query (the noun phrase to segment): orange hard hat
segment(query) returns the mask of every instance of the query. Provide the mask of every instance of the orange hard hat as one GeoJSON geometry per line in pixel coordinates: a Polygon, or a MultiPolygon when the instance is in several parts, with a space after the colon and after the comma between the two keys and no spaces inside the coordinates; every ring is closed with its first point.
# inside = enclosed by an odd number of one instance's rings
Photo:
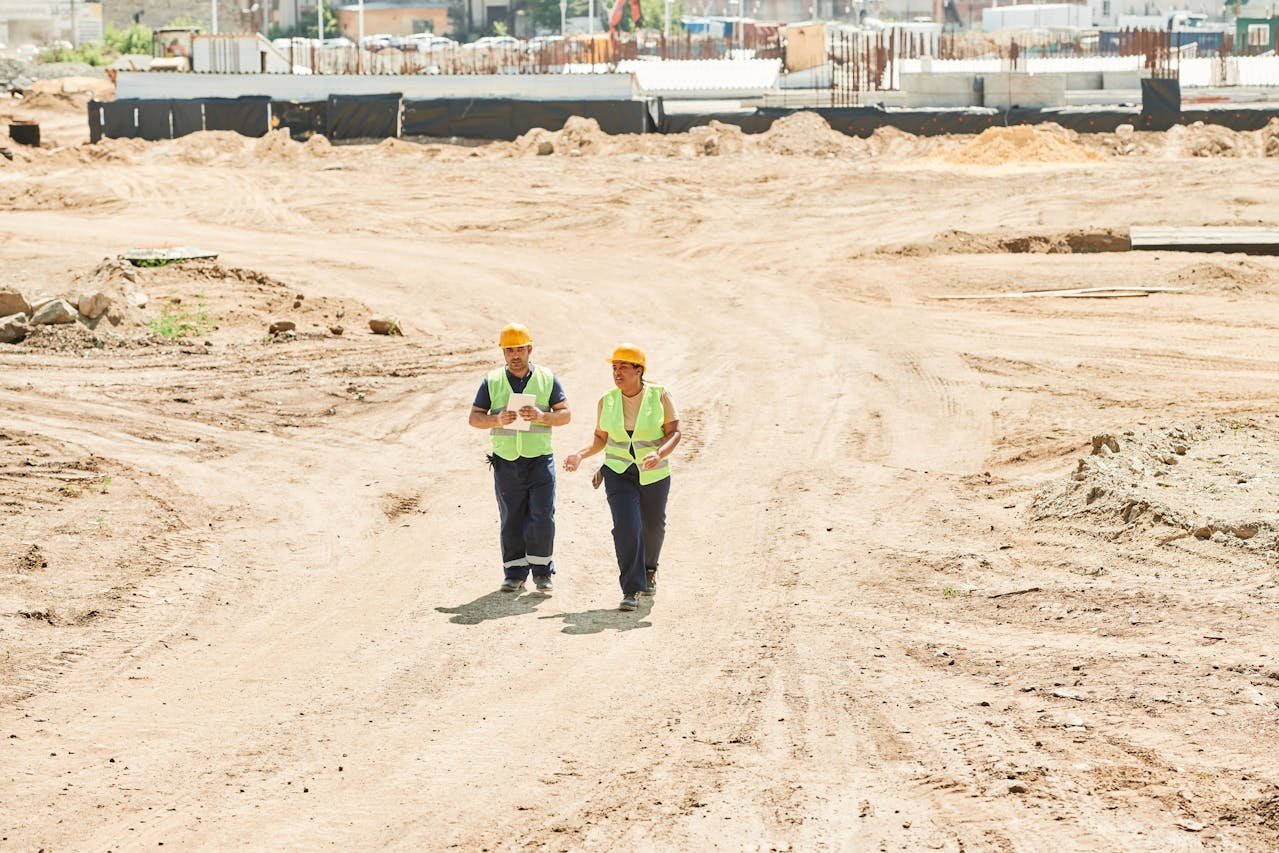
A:
{"type": "Polygon", "coordinates": [[[499,347],[504,348],[525,346],[534,343],[527,327],[517,323],[510,323],[501,330],[499,338],[499,347]]]}
{"type": "Polygon", "coordinates": [[[626,343],[621,343],[614,350],[612,356],[607,360],[611,363],[620,362],[626,362],[636,364],[646,369],[646,357],[644,351],[634,344],[626,343]]]}

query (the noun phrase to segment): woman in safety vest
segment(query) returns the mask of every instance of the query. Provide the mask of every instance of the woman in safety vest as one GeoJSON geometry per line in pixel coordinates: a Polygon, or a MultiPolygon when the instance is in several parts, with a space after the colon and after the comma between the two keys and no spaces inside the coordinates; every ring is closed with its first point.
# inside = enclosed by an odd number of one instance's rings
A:
{"type": "Polygon", "coordinates": [[[646,359],[644,352],[633,344],[619,344],[610,359],[615,387],[600,399],[593,441],[588,447],[565,458],[564,469],[570,473],[576,471],[583,459],[605,450],[604,465],[597,477],[602,475],[613,520],[613,534],[619,567],[619,580],[624,596],[618,608],[629,611],[637,609],[639,594],[653,595],[656,590],[656,573],[665,532],[666,505],[670,489],[670,455],[681,440],[678,415],[670,395],[664,387],[645,381],[646,359]]]}

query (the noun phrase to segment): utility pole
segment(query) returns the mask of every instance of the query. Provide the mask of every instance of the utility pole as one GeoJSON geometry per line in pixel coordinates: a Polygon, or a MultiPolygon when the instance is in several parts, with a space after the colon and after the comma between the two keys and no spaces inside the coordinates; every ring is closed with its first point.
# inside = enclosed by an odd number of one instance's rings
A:
{"type": "Polygon", "coordinates": [[[218,32],[218,0],[210,0],[211,8],[211,32],[216,35],[218,32]]]}

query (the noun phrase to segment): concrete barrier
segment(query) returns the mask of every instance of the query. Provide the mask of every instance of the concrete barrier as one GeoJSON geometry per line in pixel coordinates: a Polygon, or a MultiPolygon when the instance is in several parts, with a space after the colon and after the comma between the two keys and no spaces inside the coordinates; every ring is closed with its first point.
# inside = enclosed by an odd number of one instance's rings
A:
{"type": "Polygon", "coordinates": [[[1015,107],[1034,108],[1060,107],[1066,105],[1066,74],[1054,74],[998,73],[982,75],[983,89],[983,105],[990,108],[1005,110],[1015,107]]]}
{"type": "Polygon", "coordinates": [[[957,107],[980,106],[982,102],[981,93],[975,85],[976,75],[969,73],[952,73],[902,72],[900,76],[901,89],[904,93],[904,105],[908,107],[957,107]]]}

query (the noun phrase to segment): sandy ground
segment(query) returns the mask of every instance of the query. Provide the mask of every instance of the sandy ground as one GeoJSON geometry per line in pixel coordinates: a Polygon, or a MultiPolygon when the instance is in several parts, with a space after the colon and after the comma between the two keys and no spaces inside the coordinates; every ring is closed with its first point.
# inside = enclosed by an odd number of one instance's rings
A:
{"type": "Polygon", "coordinates": [[[268,848],[1047,850],[1264,850],[1279,846],[1277,542],[1279,259],[1223,255],[1069,251],[1106,244],[1067,237],[1145,224],[1274,223],[1279,160],[1135,156],[991,168],[934,156],[637,153],[549,157],[414,148],[403,143],[337,149],[207,136],[163,145],[120,143],[0,161],[0,277],[29,293],[140,288],[149,306],[96,329],[47,330],[0,350],[0,843],[15,849],[268,848]],[[561,374],[577,419],[555,437],[560,456],[587,440],[594,400],[610,386],[604,356],[620,338],[640,342],[684,413],[660,594],[637,613],[620,613],[606,504],[584,475],[560,475],[556,594],[503,596],[485,436],[465,423],[498,327],[516,317],[534,329],[537,358],[561,374]],[[1137,283],[1181,288],[1147,298],[938,301],[938,295],[1137,283]],[[219,250],[218,261],[135,271],[130,282],[110,259],[129,246],[179,243],[219,250]],[[146,328],[165,307],[209,318],[201,333],[169,343],[146,328]],[[399,318],[404,337],[370,335],[373,313],[399,318]],[[297,321],[296,337],[267,336],[273,319],[297,321]]]}

